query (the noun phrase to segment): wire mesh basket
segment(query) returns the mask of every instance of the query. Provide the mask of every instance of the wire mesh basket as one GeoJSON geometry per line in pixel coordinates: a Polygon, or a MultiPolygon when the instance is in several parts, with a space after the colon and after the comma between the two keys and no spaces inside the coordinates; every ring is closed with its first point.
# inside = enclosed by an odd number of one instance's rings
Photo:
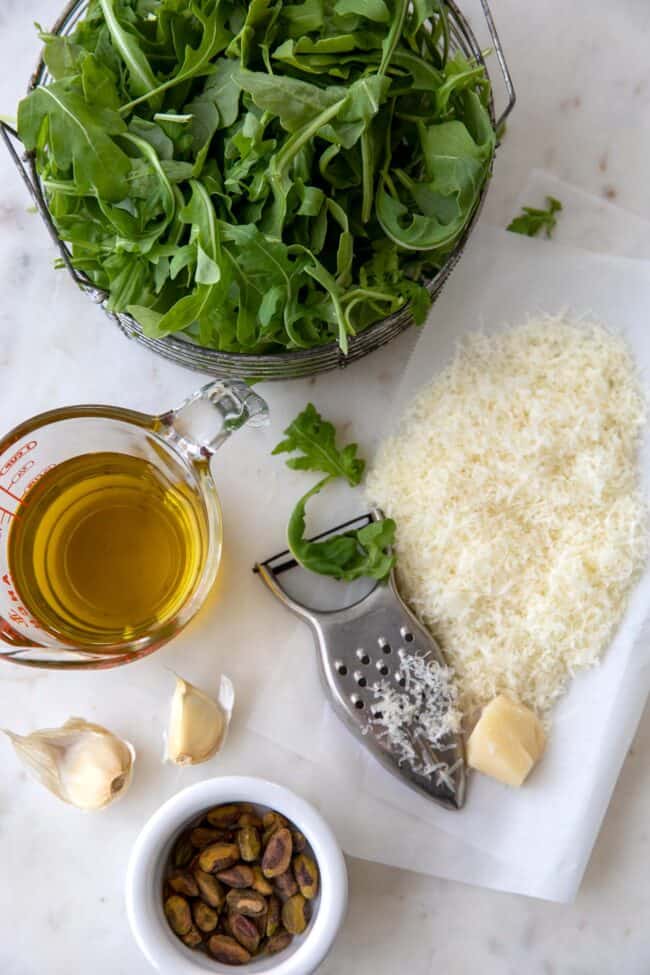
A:
{"type": "MultiPolygon", "coordinates": [[[[5,123],[0,122],[0,134],[22,177],[71,277],[92,300],[99,304],[124,334],[169,360],[216,377],[232,377],[278,380],[304,377],[343,367],[385,345],[414,323],[408,305],[350,337],[347,356],[335,342],[308,349],[269,354],[248,354],[224,352],[201,346],[187,337],[172,335],[159,339],[147,338],[138,322],[128,314],[111,312],[106,308],[107,293],[96,287],[88,277],[73,266],[69,249],[59,236],[50,214],[32,154],[25,154],[16,132],[5,123]]],[[[445,0],[450,30],[450,51],[461,50],[464,55],[481,63],[489,77],[484,55],[467,20],[452,0],[445,0]]],[[[497,133],[516,102],[514,88],[487,0],[480,0],[496,58],[503,77],[507,102],[499,117],[495,116],[494,99],[490,95],[489,110],[497,133]]],[[[489,183],[488,175],[467,226],[449,257],[433,278],[423,281],[433,303],[460,257],[481,210],[489,183]]],[[[71,0],[49,33],[69,35],[87,10],[89,0],[71,0]]],[[[42,57],[28,86],[30,90],[51,80],[42,57]]]]}

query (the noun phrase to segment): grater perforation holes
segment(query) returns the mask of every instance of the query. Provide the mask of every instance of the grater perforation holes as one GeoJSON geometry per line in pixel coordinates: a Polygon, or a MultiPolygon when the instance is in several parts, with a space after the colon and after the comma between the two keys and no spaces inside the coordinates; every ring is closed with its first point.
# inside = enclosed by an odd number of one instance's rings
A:
{"type": "Polygon", "coordinates": [[[347,676],[348,672],[348,668],[343,662],[339,660],[340,661],[336,661],[335,666],[338,674],[343,677],[347,676]]]}
{"type": "Polygon", "coordinates": [[[359,687],[364,688],[367,686],[367,680],[361,671],[356,671],[354,674],[354,678],[359,687]]]}
{"type": "Polygon", "coordinates": [[[356,652],[357,657],[364,666],[367,666],[370,662],[370,657],[363,648],[359,648],[356,652]]]}
{"type": "Polygon", "coordinates": [[[360,696],[356,694],[351,694],[350,699],[355,708],[359,710],[363,709],[365,707],[364,702],[360,696]]]}
{"type": "Polygon", "coordinates": [[[405,642],[409,643],[413,641],[414,637],[412,633],[408,629],[406,626],[402,626],[400,632],[401,635],[405,642]]]}

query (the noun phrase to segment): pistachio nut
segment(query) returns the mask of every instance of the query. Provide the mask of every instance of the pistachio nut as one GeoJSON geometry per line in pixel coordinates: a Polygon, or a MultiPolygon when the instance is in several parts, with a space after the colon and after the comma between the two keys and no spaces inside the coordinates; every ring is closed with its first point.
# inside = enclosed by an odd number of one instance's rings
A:
{"type": "Polygon", "coordinates": [[[253,917],[263,914],[267,909],[267,903],[264,897],[257,892],[251,889],[240,890],[238,889],[231,889],[226,896],[226,901],[229,909],[234,913],[242,914],[246,916],[253,917]]]}
{"type": "Polygon", "coordinates": [[[263,825],[265,830],[272,829],[277,829],[281,827],[286,827],[288,823],[285,817],[281,814],[275,811],[269,811],[263,815],[263,825]]]}
{"type": "Polygon", "coordinates": [[[283,930],[268,938],[265,947],[266,953],[271,954],[279,953],[289,947],[293,939],[292,935],[287,931],[283,930]]]}
{"type": "Polygon", "coordinates": [[[213,875],[204,871],[197,867],[194,871],[194,877],[195,877],[200,895],[203,901],[213,908],[220,909],[225,901],[225,891],[217,878],[213,875]]]}
{"type": "Polygon", "coordinates": [[[273,892],[273,888],[268,880],[265,878],[261,868],[259,865],[253,865],[252,868],[254,879],[251,887],[263,895],[270,896],[273,892]]]}
{"type": "Polygon", "coordinates": [[[192,911],[195,925],[201,931],[208,934],[216,929],[219,918],[218,911],[214,909],[201,900],[196,900],[192,906],[192,911]]]}
{"type": "Polygon", "coordinates": [[[237,839],[242,859],[247,862],[252,862],[259,858],[261,850],[261,839],[258,830],[253,826],[245,826],[240,828],[237,835],[237,839]]]}
{"type": "Polygon", "coordinates": [[[262,860],[262,869],[265,877],[270,878],[276,877],[286,872],[290,865],[292,853],[292,838],[289,829],[285,827],[280,827],[272,834],[265,848],[262,860]]]}
{"type": "Polygon", "coordinates": [[[212,808],[177,838],[172,850],[162,886],[162,902],[171,928],[189,948],[208,951],[215,959],[229,965],[245,965],[253,958],[282,952],[291,944],[293,936],[304,932],[311,916],[311,902],[317,895],[320,882],[318,866],[305,836],[279,812],[269,810],[263,815],[250,803],[237,802],[212,808]]]}
{"type": "Polygon", "coordinates": [[[218,872],[217,877],[222,883],[232,888],[242,889],[251,887],[254,881],[254,875],[252,870],[249,866],[242,864],[239,864],[218,872]]]}
{"type": "Polygon", "coordinates": [[[208,940],[207,945],[209,951],[215,959],[225,964],[236,965],[242,965],[248,963],[251,959],[251,954],[231,936],[220,934],[215,934],[208,940]]]}
{"type": "Polygon", "coordinates": [[[277,896],[273,895],[269,898],[266,919],[266,935],[269,937],[273,936],[278,930],[280,925],[281,905],[277,896]]]}
{"type": "Polygon", "coordinates": [[[265,936],[266,932],[267,919],[268,915],[268,907],[264,913],[260,915],[253,918],[252,919],[256,926],[261,938],[265,936]]]}
{"type": "Polygon", "coordinates": [[[166,899],[164,905],[164,911],[171,928],[179,936],[187,935],[192,927],[192,920],[190,908],[188,901],[182,896],[174,894],[166,899]]]}
{"type": "Polygon", "coordinates": [[[238,828],[247,827],[254,827],[257,829],[261,829],[263,825],[262,819],[253,811],[244,811],[241,815],[237,823],[238,828]]]}
{"type": "Polygon", "coordinates": [[[303,852],[294,858],[293,865],[293,872],[297,882],[300,892],[306,899],[311,900],[315,898],[318,892],[319,882],[319,875],[317,865],[313,858],[303,852]]]}
{"type": "Polygon", "coordinates": [[[275,891],[283,902],[298,893],[299,888],[292,871],[289,869],[273,880],[275,891]]]}
{"type": "Polygon", "coordinates": [[[183,834],[177,842],[174,848],[172,856],[172,862],[175,868],[184,868],[189,864],[195,852],[189,838],[188,834],[183,834]]]}
{"type": "Polygon", "coordinates": [[[190,842],[194,848],[201,849],[209,845],[222,841],[228,842],[232,841],[232,834],[223,831],[208,827],[196,827],[190,831],[189,838],[190,842]]]}
{"type": "Polygon", "coordinates": [[[294,853],[303,853],[307,847],[307,842],[303,833],[295,829],[291,829],[293,848],[294,853]]]}
{"type": "Polygon", "coordinates": [[[211,826],[223,829],[226,829],[235,825],[244,811],[242,804],[232,804],[215,807],[206,814],[206,818],[211,826]]]}
{"type": "Polygon", "coordinates": [[[202,942],[202,936],[196,927],[192,926],[187,934],[182,936],[181,940],[189,947],[192,948],[198,947],[202,942]]]}
{"type": "Polygon", "coordinates": [[[170,887],[175,892],[190,897],[197,897],[199,892],[197,883],[193,874],[189,871],[177,869],[168,874],[167,881],[170,887]]]}
{"type": "Polygon", "coordinates": [[[198,864],[201,869],[208,873],[215,873],[225,869],[237,863],[239,859],[239,847],[236,843],[217,842],[204,848],[199,855],[198,864]]]}
{"type": "Polygon", "coordinates": [[[260,944],[261,936],[255,923],[252,919],[241,914],[232,914],[230,918],[230,929],[235,939],[248,951],[252,954],[256,952],[260,944]]]}
{"type": "Polygon", "coordinates": [[[287,900],[282,909],[282,922],[287,931],[291,934],[296,935],[302,934],[306,930],[310,915],[309,906],[302,894],[297,894],[287,900]]]}

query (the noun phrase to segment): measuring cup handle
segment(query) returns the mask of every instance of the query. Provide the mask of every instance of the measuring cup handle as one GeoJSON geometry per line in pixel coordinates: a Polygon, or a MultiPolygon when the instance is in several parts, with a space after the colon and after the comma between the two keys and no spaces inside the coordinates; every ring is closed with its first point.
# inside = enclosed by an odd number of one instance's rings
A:
{"type": "Polygon", "coordinates": [[[268,424],[268,403],[241,380],[219,380],[208,384],[189,398],[177,408],[157,417],[161,432],[172,441],[177,449],[193,460],[208,459],[232,433],[249,423],[254,426],[262,426],[268,424]]]}

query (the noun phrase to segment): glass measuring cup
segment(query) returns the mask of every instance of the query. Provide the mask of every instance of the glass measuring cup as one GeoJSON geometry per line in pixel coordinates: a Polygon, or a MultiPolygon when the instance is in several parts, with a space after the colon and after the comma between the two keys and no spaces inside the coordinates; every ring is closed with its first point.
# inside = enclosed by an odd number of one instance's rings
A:
{"type": "Polygon", "coordinates": [[[201,607],[217,575],[222,549],[222,517],[218,495],[209,468],[210,457],[232,433],[247,423],[260,426],[268,421],[268,404],[243,381],[212,381],[175,409],[156,416],[109,406],[83,405],[49,411],[22,423],[0,440],[0,659],[27,666],[59,669],[106,668],[130,662],[153,652],[182,629],[201,607]],[[133,637],[89,644],[64,639],[25,605],[11,572],[9,539],[12,523],[24,516],[32,488],[54,468],[80,456],[102,453],[123,454],[148,462],[167,482],[176,484],[192,499],[200,524],[200,567],[190,593],[171,617],[153,622],[146,632],[133,637]]]}

